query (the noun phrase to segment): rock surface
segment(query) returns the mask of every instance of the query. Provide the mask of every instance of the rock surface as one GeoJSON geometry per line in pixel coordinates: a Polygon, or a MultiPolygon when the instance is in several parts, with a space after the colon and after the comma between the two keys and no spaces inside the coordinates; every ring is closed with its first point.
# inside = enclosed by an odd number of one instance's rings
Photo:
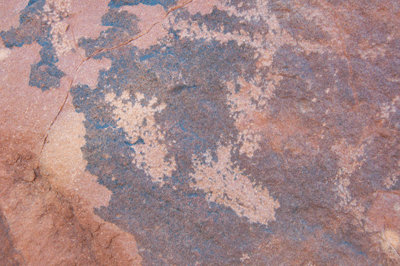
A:
{"type": "Polygon", "coordinates": [[[0,216],[0,262],[7,265],[400,265],[400,42],[400,6],[397,0],[354,1],[328,0],[299,1],[272,0],[114,0],[14,0],[0,2],[0,216]]]}

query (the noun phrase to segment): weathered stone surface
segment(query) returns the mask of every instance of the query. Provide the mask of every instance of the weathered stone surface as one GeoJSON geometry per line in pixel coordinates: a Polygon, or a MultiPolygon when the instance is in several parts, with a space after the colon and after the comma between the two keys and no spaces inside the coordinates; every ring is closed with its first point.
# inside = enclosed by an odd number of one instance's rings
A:
{"type": "Polygon", "coordinates": [[[400,265],[400,133],[400,4],[396,1],[389,1],[177,0],[172,1],[103,0],[94,2],[78,0],[15,0],[0,3],[0,122],[0,259],[4,265],[400,265]]]}

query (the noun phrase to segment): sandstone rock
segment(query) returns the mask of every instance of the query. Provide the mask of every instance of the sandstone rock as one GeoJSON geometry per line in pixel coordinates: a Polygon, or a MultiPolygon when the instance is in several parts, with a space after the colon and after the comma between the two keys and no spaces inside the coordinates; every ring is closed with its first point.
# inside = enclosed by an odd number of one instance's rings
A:
{"type": "Polygon", "coordinates": [[[0,259],[4,265],[400,265],[399,177],[400,173],[400,7],[395,0],[376,1],[190,0],[147,1],[141,0],[103,0],[94,2],[83,0],[15,0],[0,3],[0,172],[0,259]]]}

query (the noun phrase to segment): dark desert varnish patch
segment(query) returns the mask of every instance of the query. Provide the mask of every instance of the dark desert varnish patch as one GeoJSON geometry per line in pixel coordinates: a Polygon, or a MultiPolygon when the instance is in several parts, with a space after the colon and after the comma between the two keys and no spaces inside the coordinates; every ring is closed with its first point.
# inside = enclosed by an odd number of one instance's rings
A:
{"type": "MultiPolygon", "coordinates": [[[[180,30],[173,30],[157,45],[141,50],[127,44],[111,51],[107,38],[79,43],[89,56],[105,47],[104,53],[99,52],[94,58],[109,58],[112,62],[111,69],[102,72],[95,90],[81,84],[72,89],[76,111],[85,113],[86,144],[83,150],[89,172],[99,177],[99,181],[114,193],[109,206],[97,209],[97,214],[106,220],[114,223],[135,236],[145,264],[172,264],[235,265],[245,261],[258,264],[273,264],[277,261],[288,263],[347,264],[363,263],[371,265],[369,236],[362,233],[363,208],[368,206],[369,197],[359,192],[361,184],[366,192],[382,189],[384,176],[390,174],[384,165],[374,172],[368,173],[367,168],[379,160],[394,162],[396,154],[384,155],[386,159],[370,156],[375,151],[379,152],[380,141],[388,143],[391,150],[397,146],[393,131],[385,141],[377,134],[362,130],[380,122],[373,118],[377,111],[363,106],[375,106],[385,101],[380,89],[366,88],[365,83],[376,84],[366,73],[372,66],[357,56],[353,62],[334,49],[321,53],[315,47],[330,40],[330,35],[312,21],[305,20],[303,15],[284,16],[293,9],[271,7],[274,14],[279,16],[280,28],[262,27],[263,20],[245,20],[222,10],[215,9],[205,16],[189,14],[182,10],[172,23],[190,19],[193,24],[206,28],[205,32],[239,36],[244,31],[266,35],[284,29],[295,39],[305,40],[306,44],[292,41],[274,50],[271,65],[259,66],[255,47],[233,40],[223,42],[215,39],[182,37],[180,30]],[[240,180],[243,175],[251,184],[268,190],[272,198],[280,202],[275,214],[276,222],[260,223],[246,215],[242,208],[227,204],[234,198],[229,190],[223,190],[221,198],[212,197],[218,193],[197,185],[196,171],[207,172],[201,166],[213,168],[213,164],[222,167],[211,172],[214,179],[232,174],[240,180]],[[275,91],[269,93],[267,104],[262,105],[258,97],[246,96],[246,86],[259,86],[262,94],[267,90],[262,85],[268,75],[279,76],[275,91]],[[158,153],[157,165],[163,168],[163,162],[170,162],[172,167],[159,174],[151,173],[147,159],[138,162],[138,156],[144,156],[157,146],[165,153],[158,153]],[[247,119],[239,123],[226,99],[230,93],[242,95],[247,105],[241,112],[247,115],[247,119]],[[242,153],[239,137],[246,129],[261,136],[253,140],[260,146],[251,153],[242,153]],[[354,166],[351,171],[344,171],[347,152],[356,151],[349,160],[354,166]],[[126,116],[127,110],[145,113],[144,118],[135,123],[134,115],[126,116]],[[355,74],[350,66],[356,62],[365,72],[355,74]],[[304,261],[298,254],[306,254],[308,261],[304,261]],[[233,83],[233,90],[228,90],[228,82],[233,83]],[[303,26],[295,28],[293,21],[303,26]],[[262,79],[256,84],[257,76],[262,79]]],[[[123,33],[116,28],[128,28],[117,24],[110,29],[114,38],[123,40],[123,33]]],[[[388,84],[384,84],[391,102],[393,91],[388,84]]],[[[395,127],[394,114],[388,114],[392,129],[395,127]]],[[[138,1],[121,4],[138,5],[138,1]]]]}

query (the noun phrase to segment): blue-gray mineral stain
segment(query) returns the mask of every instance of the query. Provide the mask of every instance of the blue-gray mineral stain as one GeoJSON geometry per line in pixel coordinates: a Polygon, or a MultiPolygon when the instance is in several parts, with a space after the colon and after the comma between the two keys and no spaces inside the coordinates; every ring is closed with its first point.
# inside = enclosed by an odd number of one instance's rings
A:
{"type": "MultiPolygon", "coordinates": [[[[191,187],[192,156],[202,154],[208,150],[215,151],[220,143],[229,143],[239,137],[226,102],[227,89],[224,82],[242,77],[249,81],[258,73],[279,72],[283,79],[276,98],[271,101],[272,111],[276,117],[284,117],[295,111],[296,104],[303,99],[325,94],[317,88],[336,85],[339,90],[335,101],[346,106],[355,102],[347,83],[348,73],[342,58],[331,54],[332,62],[328,63],[326,55],[298,53],[294,46],[284,46],[276,54],[272,66],[256,70],[255,49],[245,44],[239,46],[234,40],[223,43],[216,41],[193,40],[179,37],[179,33],[171,29],[167,45],[157,45],[141,52],[133,47],[124,47],[99,54],[95,57],[112,59],[112,68],[101,72],[98,85],[94,90],[86,86],[77,86],[71,89],[77,111],[85,113],[86,143],[83,151],[88,162],[87,170],[99,177],[99,182],[114,193],[109,206],[97,209],[96,213],[105,220],[114,223],[135,236],[145,265],[196,265],[239,265],[243,254],[252,254],[256,263],[267,264],[279,258],[273,255],[262,257],[262,247],[277,235],[287,240],[286,248],[299,251],[298,243],[319,231],[321,247],[313,246],[318,260],[339,263],[349,258],[365,261],[365,255],[348,236],[322,230],[321,226],[328,224],[335,214],[331,212],[337,199],[331,188],[337,169],[336,157],[327,145],[322,145],[322,157],[308,157],[301,159],[272,150],[268,145],[262,144],[262,150],[251,161],[236,152],[232,154],[238,165],[247,171],[252,180],[268,188],[281,205],[276,214],[276,221],[268,225],[252,224],[223,205],[207,202],[205,193],[191,187]],[[179,144],[167,146],[168,151],[176,160],[176,169],[170,177],[165,177],[163,186],[153,183],[147,174],[132,163],[135,147],[143,142],[130,144],[125,133],[117,126],[112,113],[113,108],[104,100],[106,94],[113,93],[119,97],[125,90],[132,96],[140,91],[149,99],[155,96],[167,106],[155,119],[165,132],[165,142],[179,144]],[[315,76],[322,68],[325,72],[322,79],[315,76]],[[306,81],[311,79],[314,87],[310,92],[306,81]],[[342,258],[331,256],[340,252],[344,254],[342,258]],[[332,250],[320,252],[322,247],[332,250]],[[288,160],[292,167],[287,169],[288,160]],[[346,244],[340,244],[344,239],[346,244]]],[[[188,18],[210,29],[224,27],[224,33],[243,30],[256,34],[265,34],[270,30],[260,22],[239,23],[237,18],[215,8],[211,14],[203,16],[199,14],[191,16],[182,10],[175,20],[188,18]]],[[[81,40],[80,45],[90,54],[99,49],[111,46],[100,39],[87,42],[81,40]]],[[[111,10],[103,19],[103,23],[114,27],[107,31],[115,31],[114,38],[118,39],[118,28],[130,29],[129,25],[110,18],[111,10]]],[[[315,118],[333,123],[344,114],[339,110],[336,118],[324,116],[322,108],[310,117],[304,115],[301,119],[308,123],[315,118]]],[[[112,1],[109,6],[136,5],[140,1],[112,1]]],[[[322,32],[310,39],[326,38],[322,32]]],[[[343,131],[352,132],[344,120],[343,131]]],[[[173,2],[162,2],[163,7],[169,7],[173,2]]],[[[294,259],[287,250],[287,260],[294,259]]],[[[141,3],[152,5],[158,3],[150,1],[141,3]]],[[[290,141],[300,141],[294,136],[290,141]]],[[[306,31],[312,32],[311,24],[306,31]]]]}
{"type": "Polygon", "coordinates": [[[108,49],[113,48],[123,43],[127,43],[136,35],[140,32],[137,25],[138,21],[136,16],[125,11],[120,12],[113,9],[110,9],[107,13],[102,16],[101,21],[104,26],[110,26],[110,28],[102,32],[101,36],[94,40],[89,38],[80,38],[78,41],[78,45],[84,49],[87,57],[91,57],[100,49],[108,49]]]}
{"type": "Polygon", "coordinates": [[[197,261],[207,264],[220,263],[236,264],[240,261],[240,253],[253,251],[269,233],[263,225],[251,225],[244,218],[240,218],[229,209],[207,202],[203,193],[189,187],[189,174],[191,170],[191,155],[204,152],[208,149],[215,149],[218,141],[234,137],[234,129],[225,104],[225,90],[218,79],[222,76],[244,75],[239,68],[234,69],[239,63],[234,55],[247,52],[245,47],[239,47],[232,43],[225,45],[186,42],[182,43],[176,39],[174,45],[164,50],[162,46],[158,46],[138,56],[127,48],[109,52],[103,55],[113,61],[112,67],[101,74],[98,85],[95,90],[82,86],[73,88],[74,104],[79,112],[84,112],[87,122],[87,143],[83,150],[88,160],[88,170],[100,178],[100,183],[112,190],[114,195],[109,207],[97,210],[97,214],[107,220],[117,224],[133,234],[145,251],[142,255],[150,262],[163,265],[158,256],[175,258],[170,263],[185,264],[197,261]],[[165,179],[168,184],[162,187],[151,182],[144,172],[131,164],[135,146],[126,145],[126,136],[120,129],[116,129],[111,110],[104,101],[104,94],[111,92],[120,95],[126,90],[133,94],[141,91],[150,98],[155,94],[168,106],[155,120],[166,129],[166,141],[174,140],[182,146],[178,147],[171,147],[170,153],[174,155],[177,161],[177,169],[172,176],[165,179]],[[186,61],[182,80],[171,80],[175,73],[180,70],[180,61],[186,61]],[[150,58],[146,62],[147,68],[143,64],[143,58],[150,58]],[[108,159],[104,159],[104,153],[111,155],[108,159]],[[219,240],[215,241],[215,236],[221,236],[219,240]],[[190,72],[198,73],[194,75],[185,74],[190,72]],[[249,237],[254,240],[247,241],[249,237]]]}
{"type": "Polygon", "coordinates": [[[38,0],[34,1],[30,1],[20,15],[20,25],[16,28],[12,28],[8,31],[1,31],[0,35],[6,48],[21,47],[25,44],[30,44],[36,41],[42,48],[40,52],[41,61],[31,66],[31,70],[29,84],[31,86],[37,87],[45,91],[51,88],[59,88],[60,84],[60,79],[66,74],[57,68],[56,64],[58,60],[55,50],[51,41],[52,36],[50,35],[51,27],[49,23],[42,22],[44,0],[38,0]]]}
{"type": "MultiPolygon", "coordinates": [[[[98,54],[97,58],[105,57],[112,60],[112,68],[101,73],[97,87],[93,90],[85,86],[74,86],[72,93],[77,111],[85,113],[86,143],[83,151],[88,162],[87,170],[99,177],[100,183],[114,192],[109,206],[97,209],[96,213],[104,219],[114,223],[135,236],[145,265],[237,265],[243,263],[242,254],[252,254],[252,263],[267,264],[282,260],[293,261],[305,246],[300,243],[319,234],[318,244],[310,246],[316,262],[340,265],[346,261],[370,264],[363,247],[355,239],[366,238],[347,224],[340,233],[322,229],[341,214],[333,210],[338,198],[332,189],[338,169],[337,155],[329,148],[334,144],[329,140],[341,134],[351,143],[359,142],[363,120],[359,116],[370,116],[368,112],[356,115],[347,112],[355,105],[356,97],[348,81],[350,73],[345,60],[338,55],[300,52],[297,46],[283,46],[275,53],[273,65],[256,70],[255,49],[245,44],[238,45],[236,41],[220,42],[182,38],[177,31],[171,29],[167,45],[162,44],[140,51],[131,46],[98,54]],[[252,224],[223,205],[207,202],[205,193],[191,187],[192,157],[210,150],[214,152],[221,143],[230,143],[239,137],[226,102],[227,89],[224,83],[243,77],[248,81],[254,79],[256,74],[264,75],[274,73],[283,77],[275,97],[270,102],[271,114],[278,119],[293,115],[300,118],[302,123],[316,126],[309,129],[309,136],[318,135],[321,121],[338,129],[336,133],[325,132],[326,141],[318,140],[320,149],[319,156],[304,155],[299,158],[287,152],[280,152],[263,143],[260,151],[251,160],[235,151],[232,156],[253,181],[268,188],[274,198],[279,199],[280,207],[276,212],[276,221],[268,225],[252,224]],[[117,127],[111,108],[104,98],[110,92],[120,97],[125,90],[132,96],[140,91],[149,99],[156,97],[167,107],[154,118],[165,132],[165,143],[178,143],[167,147],[168,151],[176,160],[176,169],[170,177],[165,177],[163,186],[153,183],[146,173],[131,163],[136,145],[144,144],[143,140],[130,145],[126,133],[117,127]],[[318,103],[313,113],[299,114],[298,103],[317,96],[326,100],[318,103]],[[286,240],[285,251],[265,256],[266,246],[276,236],[286,240]],[[325,88],[337,86],[332,98],[325,98],[325,88]],[[326,116],[323,106],[337,106],[332,115],[326,116]],[[361,127],[353,127],[355,122],[361,127]]],[[[211,14],[191,16],[182,9],[175,20],[189,19],[210,29],[224,28],[224,33],[243,30],[253,34],[265,34],[270,30],[261,22],[239,22],[238,18],[215,8],[211,14]]],[[[329,40],[329,36],[316,25],[295,14],[293,18],[280,18],[280,24],[294,35],[301,35],[309,41],[329,40]],[[302,24],[304,28],[293,27],[294,20],[302,24]]],[[[374,164],[374,157],[365,156],[366,163],[355,176],[364,187],[361,191],[373,191],[384,187],[368,166],[374,164]]],[[[175,1],[116,1],[110,1],[110,7],[139,4],[171,6],[175,1]]],[[[130,23],[123,23],[111,18],[111,12],[102,18],[105,25],[114,26],[108,31],[115,31],[114,38],[118,38],[117,28],[130,29],[130,23]]],[[[110,47],[104,42],[93,39],[93,43],[81,41],[80,45],[90,54],[98,49],[110,47]]],[[[359,94],[368,101],[373,92],[359,86],[359,94]]],[[[367,154],[380,146],[375,140],[369,147],[367,154]]],[[[302,140],[294,135],[287,142],[297,143],[302,140]]],[[[270,8],[279,10],[272,0],[270,8]]],[[[361,62],[360,68],[367,67],[367,63],[361,62]]]]}
{"type": "Polygon", "coordinates": [[[129,5],[132,6],[141,4],[153,6],[156,5],[160,5],[167,9],[175,5],[177,1],[178,0],[111,0],[109,4],[110,7],[113,8],[117,8],[125,5],[129,5]]]}

